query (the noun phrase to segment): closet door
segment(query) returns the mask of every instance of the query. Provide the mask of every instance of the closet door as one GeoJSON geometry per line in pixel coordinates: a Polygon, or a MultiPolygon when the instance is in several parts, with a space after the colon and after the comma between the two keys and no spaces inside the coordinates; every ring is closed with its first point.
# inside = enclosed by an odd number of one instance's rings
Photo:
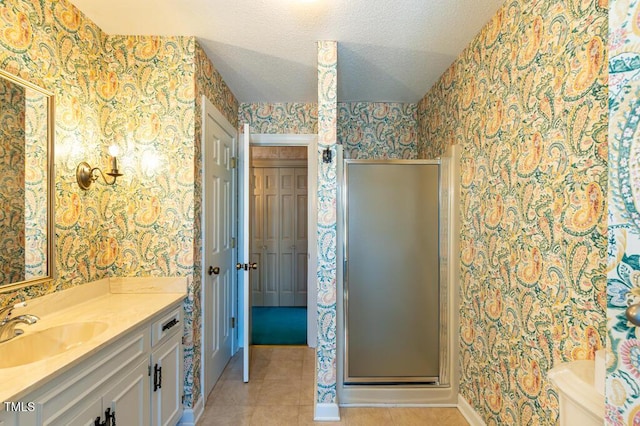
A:
{"type": "Polygon", "coordinates": [[[295,231],[294,254],[295,258],[294,267],[294,306],[307,306],[307,286],[308,238],[307,232],[308,202],[308,187],[307,168],[295,168],[295,231]]]}
{"type": "Polygon", "coordinates": [[[264,306],[279,306],[279,273],[278,269],[279,263],[280,229],[280,221],[279,178],[278,168],[263,168],[263,179],[264,185],[263,198],[264,202],[263,206],[264,236],[263,245],[264,255],[262,280],[264,299],[264,306]]]}
{"type": "Polygon", "coordinates": [[[296,216],[295,183],[295,168],[279,168],[280,216],[280,241],[279,274],[280,279],[279,286],[279,306],[294,306],[295,256],[295,240],[296,228],[295,220],[296,216]]]}
{"type": "Polygon", "coordinates": [[[264,189],[264,184],[263,169],[254,167],[252,171],[250,207],[251,233],[250,240],[250,258],[260,265],[258,269],[249,275],[252,294],[252,306],[264,306],[264,301],[263,286],[264,280],[263,276],[266,269],[263,260],[264,248],[264,218],[263,211],[264,199],[263,195],[264,189]]]}
{"type": "Polygon", "coordinates": [[[307,267],[308,257],[307,246],[308,242],[307,229],[307,167],[253,167],[253,177],[251,205],[252,234],[251,239],[251,257],[262,266],[251,277],[253,306],[307,306],[307,267]]]}

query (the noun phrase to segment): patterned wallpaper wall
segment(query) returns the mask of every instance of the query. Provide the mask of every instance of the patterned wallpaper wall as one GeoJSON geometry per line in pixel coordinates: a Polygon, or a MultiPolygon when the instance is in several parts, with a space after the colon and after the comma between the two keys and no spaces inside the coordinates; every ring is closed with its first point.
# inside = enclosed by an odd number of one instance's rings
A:
{"type": "MultiPolygon", "coordinates": [[[[77,284],[105,277],[107,271],[98,267],[97,257],[100,252],[99,215],[104,209],[95,197],[82,197],[75,182],[75,168],[77,161],[87,153],[94,153],[100,141],[99,92],[107,87],[101,65],[100,52],[104,37],[103,32],[66,1],[9,0],[0,4],[0,67],[55,93],[56,99],[56,167],[57,171],[55,200],[56,208],[56,267],[59,279],[49,285],[27,288],[14,292],[0,295],[0,306],[8,304],[13,300],[34,297],[77,284]]],[[[96,157],[87,156],[88,160],[95,162],[96,157]]]]}
{"type": "Polygon", "coordinates": [[[638,363],[640,347],[636,328],[627,321],[624,315],[626,306],[640,302],[640,218],[638,206],[640,182],[637,167],[640,150],[638,134],[640,119],[640,29],[637,24],[640,13],[640,3],[621,0],[614,0],[610,3],[609,26],[609,98],[610,112],[609,135],[609,244],[607,302],[607,310],[609,338],[607,355],[606,422],[611,425],[631,425],[640,424],[640,393],[638,389],[640,378],[640,367],[638,363]]]}
{"type": "Polygon", "coordinates": [[[317,377],[316,402],[324,404],[336,404],[336,356],[336,309],[337,243],[336,239],[337,219],[336,203],[337,193],[337,177],[336,160],[326,164],[322,160],[322,152],[328,148],[336,159],[337,115],[337,41],[318,41],[318,50],[318,167],[318,264],[317,301],[318,335],[316,351],[317,360],[316,367],[317,377]]]}
{"type": "Polygon", "coordinates": [[[317,104],[313,103],[241,103],[239,110],[239,122],[250,124],[250,133],[267,134],[282,133],[305,134],[316,134],[318,130],[318,111],[317,104]]]}
{"type": "MultiPolygon", "coordinates": [[[[379,158],[396,158],[411,159],[417,157],[417,104],[373,102],[356,102],[350,103],[338,102],[337,139],[344,147],[345,158],[360,159],[379,158]]],[[[318,119],[317,104],[301,103],[278,103],[274,104],[262,103],[243,103],[240,107],[239,122],[250,123],[251,133],[317,133],[318,119]]]]}
{"type": "Polygon", "coordinates": [[[0,284],[24,281],[25,277],[24,237],[25,233],[25,128],[26,104],[26,96],[25,91],[22,87],[0,78],[0,284]]]}
{"type": "Polygon", "coordinates": [[[345,148],[345,158],[358,159],[417,159],[417,104],[370,102],[338,103],[338,140],[345,148]]]}
{"type": "Polygon", "coordinates": [[[188,407],[200,397],[199,241],[194,237],[199,234],[200,191],[200,94],[205,93],[233,124],[237,125],[238,103],[193,37],[154,37],[108,36],[67,1],[12,0],[0,4],[0,63],[3,68],[54,92],[56,96],[56,259],[58,279],[50,285],[27,288],[0,295],[0,307],[18,299],[26,299],[112,275],[145,276],[190,276],[188,301],[185,305],[185,330],[188,340],[185,350],[185,401],[188,407]],[[120,168],[124,174],[112,188],[98,182],[88,191],[79,190],[75,180],[75,168],[79,161],[86,160],[92,165],[108,165],[107,148],[113,142],[120,147],[120,168]]]}
{"type": "Polygon", "coordinates": [[[607,3],[600,1],[547,1],[508,0],[419,104],[420,156],[435,157],[449,144],[462,143],[461,210],[461,372],[460,393],[489,425],[555,425],[558,414],[558,395],[546,378],[547,371],[559,362],[591,358],[604,342],[607,233],[607,54],[607,3]]]}
{"type": "Polygon", "coordinates": [[[32,89],[27,89],[25,97],[26,108],[25,113],[25,166],[24,181],[25,211],[25,228],[24,242],[25,280],[45,276],[47,271],[47,242],[49,237],[47,233],[47,204],[46,189],[49,183],[47,174],[48,154],[47,142],[48,132],[48,97],[32,89]]]}

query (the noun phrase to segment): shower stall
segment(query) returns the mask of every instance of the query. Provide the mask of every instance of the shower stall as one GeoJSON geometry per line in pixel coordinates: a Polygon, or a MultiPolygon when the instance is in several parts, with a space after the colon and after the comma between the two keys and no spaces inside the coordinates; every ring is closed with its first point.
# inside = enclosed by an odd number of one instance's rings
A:
{"type": "Polygon", "coordinates": [[[451,278],[452,257],[450,240],[455,222],[450,218],[454,203],[451,188],[455,183],[451,156],[432,160],[341,160],[341,230],[339,305],[339,383],[340,401],[344,404],[390,403],[403,404],[455,403],[458,391],[451,386],[453,377],[452,364],[458,361],[453,341],[458,326],[453,311],[456,297],[451,278]]]}

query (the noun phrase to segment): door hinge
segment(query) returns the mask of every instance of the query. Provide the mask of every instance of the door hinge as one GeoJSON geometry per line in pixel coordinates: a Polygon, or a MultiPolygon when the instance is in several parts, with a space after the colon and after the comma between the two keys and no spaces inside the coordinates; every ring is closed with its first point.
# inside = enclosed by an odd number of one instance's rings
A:
{"type": "Polygon", "coordinates": [[[231,157],[230,162],[231,168],[234,169],[235,169],[237,164],[237,160],[236,157],[231,157]]]}
{"type": "Polygon", "coordinates": [[[183,393],[181,396],[181,401],[183,405],[184,403],[185,396],[183,393]]]}
{"type": "Polygon", "coordinates": [[[148,375],[150,378],[151,374],[151,366],[149,363],[148,368],[148,375]]]}
{"type": "Polygon", "coordinates": [[[236,248],[236,239],[237,238],[233,237],[231,239],[231,248],[236,248]]]}
{"type": "Polygon", "coordinates": [[[231,320],[231,328],[235,328],[235,317],[232,317],[231,320]]]}

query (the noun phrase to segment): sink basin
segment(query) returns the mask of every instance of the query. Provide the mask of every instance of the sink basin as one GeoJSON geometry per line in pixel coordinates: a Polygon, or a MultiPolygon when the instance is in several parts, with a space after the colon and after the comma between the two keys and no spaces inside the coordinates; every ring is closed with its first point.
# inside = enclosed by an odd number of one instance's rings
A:
{"type": "Polygon", "coordinates": [[[107,323],[96,321],[63,324],[21,336],[0,344],[0,368],[9,368],[32,363],[60,354],[76,347],[90,340],[105,331],[107,327],[107,323]]]}

